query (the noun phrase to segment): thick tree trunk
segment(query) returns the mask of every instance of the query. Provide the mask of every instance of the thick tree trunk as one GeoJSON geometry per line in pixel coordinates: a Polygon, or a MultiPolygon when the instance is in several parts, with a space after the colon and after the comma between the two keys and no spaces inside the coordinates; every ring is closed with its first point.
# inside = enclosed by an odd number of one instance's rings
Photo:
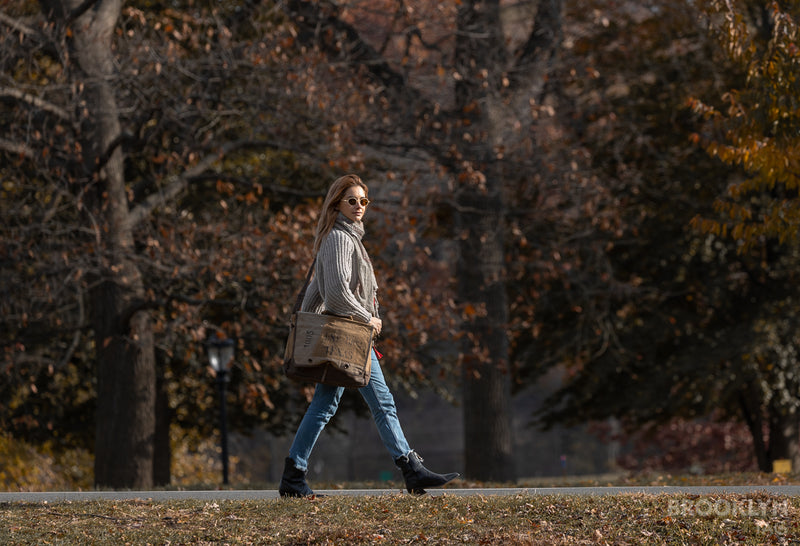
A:
{"type": "Polygon", "coordinates": [[[146,488],[152,486],[155,395],[155,371],[152,329],[147,314],[133,311],[145,297],[141,274],[132,258],[135,252],[123,170],[123,156],[118,144],[121,131],[113,85],[114,63],[111,46],[113,33],[121,10],[121,0],[98,0],[91,5],[78,0],[65,0],[53,14],[63,19],[78,15],[70,25],[72,36],[70,43],[76,89],[80,89],[79,108],[84,159],[89,185],[94,185],[94,206],[92,212],[97,222],[97,278],[91,293],[97,357],[97,407],[95,461],[95,484],[100,487],[123,488],[146,488]],[[81,14],[74,10],[87,8],[81,14]]]}
{"type": "Polygon", "coordinates": [[[456,84],[456,103],[467,121],[462,129],[456,220],[460,242],[460,256],[457,268],[459,298],[465,309],[464,326],[463,395],[465,473],[468,478],[487,481],[513,481],[515,477],[510,401],[509,344],[505,327],[508,321],[508,307],[505,286],[502,179],[494,157],[494,131],[490,117],[490,103],[499,99],[505,54],[498,0],[467,0],[458,7],[455,68],[462,77],[456,84]]]}
{"type": "Polygon", "coordinates": [[[153,339],[149,319],[145,313],[137,313],[127,323],[124,316],[126,308],[134,303],[133,299],[141,290],[141,280],[129,264],[119,261],[104,270],[108,277],[92,293],[95,316],[95,340],[97,348],[97,406],[95,448],[95,486],[106,488],[144,489],[153,486],[153,447],[155,428],[155,378],[153,360],[153,339]]]}
{"type": "Polygon", "coordinates": [[[764,410],[760,397],[751,392],[740,394],[739,402],[743,417],[753,439],[754,451],[758,468],[761,472],[773,472],[773,461],[781,459],[787,459],[791,461],[793,471],[800,469],[800,415],[785,410],[781,408],[771,407],[764,410]],[[767,414],[766,424],[761,414],[767,414]],[[768,439],[763,438],[766,431],[768,439]]]}
{"type": "Polygon", "coordinates": [[[751,396],[747,393],[743,392],[739,394],[739,405],[741,409],[743,417],[753,440],[754,452],[759,470],[763,472],[771,472],[771,461],[769,458],[766,443],[764,440],[764,429],[758,404],[751,404],[751,396]]]}
{"type": "Polygon", "coordinates": [[[768,454],[770,468],[766,471],[772,472],[772,463],[776,460],[783,459],[787,459],[791,461],[793,471],[800,469],[800,420],[797,413],[790,413],[779,408],[773,408],[770,413],[769,424],[769,445],[768,454]]]}
{"type": "Polygon", "coordinates": [[[462,188],[459,200],[460,256],[458,264],[459,298],[467,310],[463,330],[465,334],[463,369],[463,399],[465,474],[468,478],[485,481],[512,481],[516,478],[513,454],[513,440],[511,416],[511,384],[508,364],[509,346],[505,328],[508,318],[508,309],[505,285],[501,216],[502,204],[498,195],[487,196],[477,188],[462,188]]]}

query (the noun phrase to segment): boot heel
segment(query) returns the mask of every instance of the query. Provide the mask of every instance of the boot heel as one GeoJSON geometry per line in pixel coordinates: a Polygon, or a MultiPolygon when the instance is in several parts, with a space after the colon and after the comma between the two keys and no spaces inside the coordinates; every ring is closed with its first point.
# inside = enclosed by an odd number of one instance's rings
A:
{"type": "Polygon", "coordinates": [[[395,464],[401,469],[408,492],[417,495],[425,494],[425,487],[439,487],[447,483],[460,476],[459,473],[438,474],[429,470],[422,464],[423,460],[421,456],[412,450],[408,455],[399,458],[395,460],[395,464]]]}

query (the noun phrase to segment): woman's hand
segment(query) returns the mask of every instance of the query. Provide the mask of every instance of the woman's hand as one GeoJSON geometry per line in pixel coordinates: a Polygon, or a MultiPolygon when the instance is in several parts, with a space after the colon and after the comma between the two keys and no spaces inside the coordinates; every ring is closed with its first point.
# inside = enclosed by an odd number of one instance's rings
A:
{"type": "Polygon", "coordinates": [[[372,317],[370,320],[369,324],[375,329],[376,333],[376,335],[380,334],[382,327],[382,320],[376,317],[372,317]]]}

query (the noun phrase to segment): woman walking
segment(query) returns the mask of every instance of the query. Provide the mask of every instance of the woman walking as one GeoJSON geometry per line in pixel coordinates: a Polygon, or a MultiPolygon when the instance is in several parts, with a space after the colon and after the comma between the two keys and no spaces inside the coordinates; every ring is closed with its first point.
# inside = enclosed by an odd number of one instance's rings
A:
{"type": "MultiPolygon", "coordinates": [[[[361,241],[364,234],[362,220],[369,202],[367,185],[357,176],[350,174],[337,179],[331,186],[326,197],[316,231],[314,250],[317,257],[314,277],[308,287],[300,309],[305,312],[321,313],[325,312],[342,316],[348,316],[372,325],[378,335],[382,328],[377,297],[377,283],[370,259],[361,241]]],[[[409,446],[399,422],[393,397],[385,381],[376,353],[373,348],[370,382],[359,391],[369,407],[383,443],[402,472],[406,487],[410,493],[423,494],[426,487],[441,486],[458,477],[459,473],[437,474],[424,467],[422,458],[409,446]]],[[[344,388],[317,383],[313,398],[298,428],[287,458],[279,488],[280,496],[304,497],[315,494],[305,481],[310,454],[321,432],[337,410],[344,388]]]]}

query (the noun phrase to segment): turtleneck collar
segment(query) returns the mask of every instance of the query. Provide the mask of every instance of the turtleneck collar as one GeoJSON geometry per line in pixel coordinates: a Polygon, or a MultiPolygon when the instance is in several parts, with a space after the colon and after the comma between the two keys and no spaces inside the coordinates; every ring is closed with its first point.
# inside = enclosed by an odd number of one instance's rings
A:
{"type": "Polygon", "coordinates": [[[340,212],[337,217],[335,225],[357,237],[358,241],[362,239],[365,233],[363,222],[356,222],[348,218],[340,212]]]}

